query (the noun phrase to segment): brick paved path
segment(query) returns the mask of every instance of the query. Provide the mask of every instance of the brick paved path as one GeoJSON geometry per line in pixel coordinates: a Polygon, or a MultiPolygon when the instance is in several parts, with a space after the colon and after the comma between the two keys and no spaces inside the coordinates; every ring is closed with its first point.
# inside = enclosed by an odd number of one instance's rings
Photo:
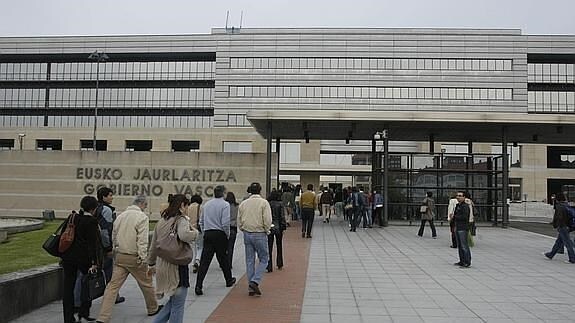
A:
{"type": "MultiPolygon", "coordinates": [[[[273,272],[265,274],[261,284],[262,297],[248,297],[248,283],[245,275],[233,289],[224,299],[208,319],[207,322],[248,322],[252,323],[261,322],[299,322],[301,314],[303,300],[304,296],[311,240],[301,238],[301,224],[292,222],[292,226],[285,231],[283,240],[284,260],[284,267],[281,272],[275,268],[273,272]]],[[[275,245],[273,262],[275,266],[275,245]]],[[[243,244],[235,247],[243,248],[243,244]]]]}

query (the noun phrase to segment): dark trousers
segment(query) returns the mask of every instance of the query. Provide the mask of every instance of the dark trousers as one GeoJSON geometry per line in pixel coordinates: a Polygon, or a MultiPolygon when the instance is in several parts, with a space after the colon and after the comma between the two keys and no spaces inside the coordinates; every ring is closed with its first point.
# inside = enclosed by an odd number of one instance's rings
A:
{"type": "Polygon", "coordinates": [[[557,228],[558,234],[557,238],[551,251],[545,254],[547,257],[552,258],[560,251],[563,251],[564,246],[567,250],[568,256],[570,262],[575,262],[575,252],[573,247],[573,243],[570,238],[569,229],[565,227],[557,228]]]}
{"type": "Polygon", "coordinates": [[[283,233],[281,230],[276,230],[272,229],[270,235],[269,233],[268,237],[269,259],[267,269],[270,272],[273,268],[272,256],[274,239],[275,239],[277,249],[276,254],[277,252],[276,259],[276,264],[278,268],[283,268],[283,249],[282,245],[283,233]]]}
{"type": "Polygon", "coordinates": [[[427,221],[431,224],[430,225],[432,232],[432,237],[436,237],[436,228],[435,228],[433,220],[430,220],[422,219],[418,234],[420,237],[423,236],[425,226],[425,222],[427,221]]]}
{"type": "MultiPolygon", "coordinates": [[[[71,323],[76,322],[76,318],[74,316],[74,290],[78,271],[85,275],[90,267],[73,262],[63,260],[62,265],[64,272],[63,302],[63,307],[64,323],[71,323]]],[[[91,301],[81,303],[79,311],[79,316],[88,317],[90,313],[91,301]]]]}
{"type": "Polygon", "coordinates": [[[376,219],[379,226],[383,226],[383,207],[376,207],[374,211],[375,215],[375,219],[376,219]]]}
{"type": "Polygon", "coordinates": [[[351,219],[350,217],[351,231],[355,232],[358,225],[363,211],[362,209],[358,207],[354,207],[352,210],[351,219]]]}
{"type": "Polygon", "coordinates": [[[452,243],[452,247],[456,248],[457,246],[456,232],[455,228],[455,224],[454,220],[451,220],[450,223],[450,230],[452,243]]]}
{"type": "Polygon", "coordinates": [[[308,236],[311,236],[312,226],[313,226],[314,216],[315,210],[311,208],[303,208],[302,211],[302,233],[304,233],[308,236]]]}
{"type": "Polygon", "coordinates": [[[201,289],[203,286],[203,281],[207,273],[215,252],[215,254],[224,276],[226,283],[231,281],[232,277],[230,265],[228,259],[227,251],[228,245],[228,239],[224,231],[217,230],[208,230],[204,232],[204,243],[197,276],[196,287],[201,289]]]}
{"type": "Polygon", "coordinates": [[[237,227],[235,226],[230,226],[230,236],[228,240],[227,254],[228,256],[228,262],[231,269],[233,266],[233,256],[236,238],[237,236],[237,227]]]}

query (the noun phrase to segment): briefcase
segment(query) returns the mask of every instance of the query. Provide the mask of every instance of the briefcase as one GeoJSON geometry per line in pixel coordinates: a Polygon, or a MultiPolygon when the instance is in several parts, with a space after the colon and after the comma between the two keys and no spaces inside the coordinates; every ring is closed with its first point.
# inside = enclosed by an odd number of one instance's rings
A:
{"type": "Polygon", "coordinates": [[[94,300],[102,296],[103,296],[106,287],[106,283],[105,276],[103,271],[100,270],[94,273],[89,273],[83,276],[82,281],[81,296],[81,300],[85,302],[94,300]]]}

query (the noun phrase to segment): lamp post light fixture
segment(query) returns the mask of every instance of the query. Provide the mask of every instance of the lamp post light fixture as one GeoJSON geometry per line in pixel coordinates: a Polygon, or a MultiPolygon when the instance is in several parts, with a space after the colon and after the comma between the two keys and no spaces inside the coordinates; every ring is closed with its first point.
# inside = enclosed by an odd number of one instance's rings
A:
{"type": "Polygon", "coordinates": [[[23,150],[23,140],[26,135],[27,134],[21,133],[18,134],[19,145],[19,149],[22,150],[23,150]]]}
{"type": "Polygon", "coordinates": [[[88,56],[89,61],[90,60],[96,61],[96,73],[95,96],[95,102],[94,117],[93,140],[93,150],[96,151],[97,149],[97,130],[98,108],[99,82],[99,68],[100,62],[104,62],[110,58],[103,52],[96,50],[88,56]]]}

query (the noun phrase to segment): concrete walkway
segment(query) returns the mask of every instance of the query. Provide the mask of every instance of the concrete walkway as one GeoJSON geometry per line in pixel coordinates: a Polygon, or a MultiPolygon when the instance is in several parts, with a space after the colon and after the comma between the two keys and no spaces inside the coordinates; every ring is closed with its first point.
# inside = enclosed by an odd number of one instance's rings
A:
{"type": "MultiPolygon", "coordinates": [[[[305,322],[558,322],[575,322],[572,301],[575,297],[575,266],[563,263],[567,255],[559,255],[552,261],[546,260],[540,253],[550,249],[554,239],[545,236],[513,229],[479,228],[475,246],[472,250],[472,268],[462,270],[452,264],[458,261],[456,249],[451,249],[447,228],[438,228],[438,239],[431,239],[428,227],[423,238],[416,237],[417,227],[399,226],[361,230],[355,233],[349,232],[347,224],[334,221],[327,225],[316,219],[309,255],[309,262],[300,321],[305,322]]],[[[239,285],[232,289],[226,288],[216,261],[210,269],[204,289],[205,296],[198,298],[189,291],[185,317],[185,322],[204,322],[209,316],[218,317],[214,311],[231,290],[245,296],[245,286],[239,285]]],[[[129,301],[114,308],[113,322],[150,322],[145,313],[142,297],[134,281],[130,281],[121,292],[129,301]]],[[[15,322],[61,322],[61,303],[56,302],[21,318],[15,322]]],[[[233,274],[240,278],[245,268],[243,261],[243,244],[239,234],[233,274]]],[[[274,312],[269,313],[266,308],[253,308],[263,316],[273,322],[274,312]]],[[[264,277],[265,292],[270,290],[274,273],[264,277]]],[[[96,316],[99,309],[99,301],[95,301],[92,311],[96,316]]],[[[306,253],[308,248],[297,248],[299,252],[306,253]]],[[[285,272],[294,264],[285,263],[285,272]]]]}

